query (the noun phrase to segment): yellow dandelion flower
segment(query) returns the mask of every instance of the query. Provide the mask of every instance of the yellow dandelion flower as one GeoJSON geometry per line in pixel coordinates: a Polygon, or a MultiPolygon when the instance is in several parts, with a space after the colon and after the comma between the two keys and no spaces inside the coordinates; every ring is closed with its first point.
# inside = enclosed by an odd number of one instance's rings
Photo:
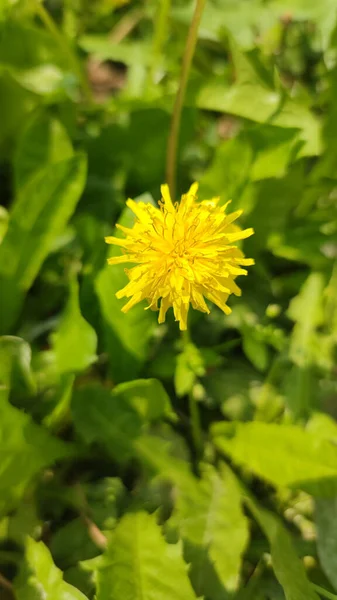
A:
{"type": "Polygon", "coordinates": [[[167,309],[172,306],[175,318],[179,323],[181,330],[186,330],[189,306],[206,313],[210,311],[205,301],[205,297],[218,306],[226,315],[232,311],[227,305],[227,300],[230,294],[240,295],[241,291],[234,280],[239,275],[246,275],[247,271],[241,267],[254,264],[253,259],[246,259],[235,243],[254,234],[253,229],[240,230],[233,222],[242,214],[241,210],[227,214],[226,209],[229,203],[218,207],[219,197],[197,203],[198,184],[194,182],[187,194],[182,196],[180,203],[173,204],[167,184],[161,187],[162,197],[158,208],[142,202],[137,203],[129,199],[126,204],[134,213],[137,219],[132,229],[116,225],[125,234],[126,238],[106,237],[105,241],[122,247],[125,253],[121,256],[109,258],[108,263],[112,265],[123,263],[136,263],[134,267],[126,271],[129,281],[127,285],[116,294],[117,298],[130,298],[122,309],[124,313],[146,298],[148,302],[148,308],[159,311],[158,323],[164,323],[167,309]]]}

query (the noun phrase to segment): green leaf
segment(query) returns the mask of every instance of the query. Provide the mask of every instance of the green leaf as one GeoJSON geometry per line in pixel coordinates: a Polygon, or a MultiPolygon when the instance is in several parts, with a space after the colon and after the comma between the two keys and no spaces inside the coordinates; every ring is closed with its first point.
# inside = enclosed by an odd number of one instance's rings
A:
{"type": "Polygon", "coordinates": [[[336,420],[324,413],[316,412],[312,414],[312,415],[306,426],[307,430],[313,435],[318,438],[330,441],[336,445],[337,443],[337,424],[336,420]]]}
{"type": "Polygon", "coordinates": [[[304,104],[287,96],[285,90],[279,91],[273,88],[261,78],[253,62],[248,56],[241,52],[232,41],[233,60],[235,65],[237,82],[230,87],[219,81],[218,79],[205,84],[201,89],[197,98],[197,104],[199,108],[232,114],[259,123],[267,123],[279,127],[295,129],[300,131],[299,139],[304,143],[299,155],[306,156],[321,154],[321,129],[319,120],[304,104]]]}
{"type": "Polygon", "coordinates": [[[72,157],[74,153],[71,142],[64,128],[59,121],[50,117],[45,111],[39,112],[30,118],[19,139],[15,155],[14,168],[15,183],[18,190],[24,185],[39,171],[51,164],[59,162],[61,157],[64,160],[72,157]]]}
{"type": "Polygon", "coordinates": [[[323,323],[323,301],[324,279],[323,274],[316,272],[312,272],[302,286],[299,294],[291,300],[288,311],[288,315],[295,323],[290,339],[289,355],[294,364],[287,383],[287,404],[296,417],[307,417],[314,402],[313,388],[313,377],[310,367],[314,362],[317,334],[317,328],[323,323]]]}
{"type": "Polygon", "coordinates": [[[122,462],[134,455],[134,441],[140,436],[142,425],[142,420],[137,412],[128,401],[118,396],[114,396],[110,391],[96,384],[92,384],[76,390],[72,400],[72,412],[75,427],[87,444],[94,442],[98,443],[105,448],[107,454],[122,462]]]}
{"type": "Polygon", "coordinates": [[[8,225],[9,215],[8,211],[2,206],[0,204],[0,245],[1,243],[7,230],[8,225]]]}
{"type": "Polygon", "coordinates": [[[2,116],[0,127],[0,146],[1,158],[8,158],[8,140],[12,140],[12,136],[17,137],[19,133],[30,113],[36,104],[36,98],[30,93],[25,90],[5,72],[1,74],[1,66],[0,68],[0,112],[2,116]]]}
{"type": "Polygon", "coordinates": [[[43,64],[22,72],[15,72],[11,73],[13,78],[26,89],[36,94],[47,97],[48,102],[52,102],[64,100],[68,92],[69,96],[73,87],[74,90],[76,81],[75,78],[72,86],[69,86],[69,81],[66,74],[58,67],[53,64],[43,64]]]}
{"type": "Polygon", "coordinates": [[[159,380],[150,378],[152,379],[141,379],[128,382],[117,385],[113,390],[113,396],[119,398],[121,402],[129,402],[145,420],[155,421],[165,417],[175,420],[175,414],[172,409],[170,399],[165,389],[159,380]]]}
{"type": "Polygon", "coordinates": [[[106,552],[103,565],[97,572],[97,600],[159,600],[196,600],[196,595],[194,593],[187,574],[187,566],[184,562],[180,546],[166,543],[154,515],[150,516],[144,512],[139,512],[125,515],[120,522],[106,552]]]}
{"type": "Polygon", "coordinates": [[[247,468],[257,475],[276,486],[288,486],[296,488],[308,489],[319,494],[333,494],[337,484],[337,448],[327,441],[319,439],[295,425],[268,424],[260,422],[228,424],[221,423],[213,425],[213,435],[216,446],[240,465],[247,468]],[[327,481],[331,486],[324,487],[327,481]]]}
{"type": "Polygon", "coordinates": [[[319,559],[323,569],[326,575],[337,592],[337,497],[329,499],[323,498],[317,498],[315,504],[315,519],[317,530],[317,547],[319,559]]]}
{"type": "Polygon", "coordinates": [[[209,167],[203,174],[200,181],[200,197],[208,198],[218,194],[221,189],[221,200],[223,203],[228,199],[233,199],[234,204],[240,196],[248,180],[251,171],[253,160],[253,150],[246,135],[239,135],[220,144],[216,149],[214,157],[209,167]],[[223,168],[226,163],[226,169],[223,168]]]}
{"type": "Polygon", "coordinates": [[[306,367],[311,363],[312,359],[313,339],[316,330],[323,320],[323,312],[322,305],[324,285],[324,278],[322,274],[313,272],[308,277],[302,287],[299,294],[291,302],[288,311],[288,316],[296,323],[292,333],[289,354],[293,362],[300,367],[306,367]]]}
{"type": "MultiPolygon", "coordinates": [[[[110,536],[110,531],[115,528],[125,494],[125,489],[120,479],[116,478],[107,478],[85,485],[83,483],[81,489],[85,498],[88,511],[92,520],[105,535],[110,536]]],[[[94,543],[89,534],[88,527],[83,518],[79,517],[60,527],[52,537],[50,547],[54,559],[59,566],[64,569],[74,566],[77,562],[91,559],[99,554],[99,548],[94,543]]]]}
{"type": "Polygon", "coordinates": [[[32,26],[23,19],[13,19],[9,18],[1,25],[0,48],[0,64],[4,65],[19,72],[32,68],[41,64],[59,63],[62,53],[57,45],[53,36],[41,28],[32,26]]]}
{"type": "MultiPolygon", "coordinates": [[[[67,421],[69,416],[72,393],[75,379],[75,375],[71,373],[66,373],[61,375],[57,386],[54,391],[54,396],[55,400],[54,407],[50,413],[43,418],[43,424],[51,431],[56,431],[64,425],[67,421]]],[[[51,354],[53,354],[51,350],[51,354]]]]}
{"type": "Polygon", "coordinates": [[[261,508],[250,495],[246,500],[247,505],[269,541],[273,568],[276,576],[283,588],[286,600],[319,600],[319,597],[314,590],[307,578],[304,566],[297,555],[290,536],[280,520],[273,513],[261,508]]]}
{"type": "Polygon", "coordinates": [[[178,486],[176,506],[172,520],[173,526],[177,527],[181,537],[186,545],[186,558],[191,564],[191,578],[198,595],[212,596],[208,574],[211,564],[217,577],[228,592],[232,592],[238,588],[242,556],[248,542],[248,524],[241,507],[241,493],[235,479],[229,469],[222,463],[218,472],[210,465],[204,465],[202,469],[202,476],[200,480],[195,479],[193,486],[182,487],[178,486]]]}
{"type": "Polygon", "coordinates": [[[247,357],[255,367],[258,370],[262,372],[266,370],[268,365],[269,359],[269,355],[267,346],[262,339],[261,341],[257,334],[256,328],[243,325],[242,329],[243,341],[243,348],[244,352],[247,357]]]}
{"type": "Polygon", "coordinates": [[[17,198],[11,212],[8,229],[0,248],[0,284],[2,291],[2,305],[0,325],[0,331],[8,331],[14,323],[19,313],[24,296],[36,277],[43,262],[48,254],[57,235],[61,232],[74,210],[84,187],[86,172],[86,160],[82,154],[78,154],[71,158],[49,166],[30,181],[23,189],[17,198]]]}
{"type": "Polygon", "coordinates": [[[0,397],[0,452],[1,456],[0,473],[0,514],[13,507],[24,493],[27,487],[43,468],[52,464],[56,461],[69,455],[71,451],[69,446],[57,439],[52,437],[43,429],[34,423],[29,416],[4,401],[0,397]]]}
{"type": "Polygon", "coordinates": [[[205,375],[205,367],[203,358],[197,347],[191,343],[185,343],[183,349],[183,350],[177,357],[174,379],[175,389],[178,396],[183,396],[189,393],[192,389],[198,377],[201,377],[205,375]]]}
{"type": "Polygon", "coordinates": [[[70,286],[70,295],[58,329],[52,336],[53,345],[56,357],[57,368],[60,373],[78,372],[84,370],[96,360],[97,337],[95,331],[83,317],[80,310],[79,299],[79,287],[77,279],[72,279],[70,286]]]}
{"type": "Polygon", "coordinates": [[[319,39],[321,44],[324,49],[328,47],[331,35],[335,26],[337,18],[335,0],[324,0],[318,3],[314,0],[272,0],[271,4],[271,8],[275,11],[277,15],[287,14],[291,14],[293,19],[314,21],[319,31],[319,39]]]}
{"type": "Polygon", "coordinates": [[[25,562],[23,564],[19,573],[14,582],[14,588],[17,600],[88,600],[80,591],[64,581],[62,573],[54,564],[50,552],[43,542],[37,542],[28,537],[26,544],[25,562]]]}
{"type": "Polygon", "coordinates": [[[162,437],[151,435],[143,435],[136,440],[135,443],[138,458],[151,474],[163,480],[166,480],[183,489],[187,488],[193,485],[193,475],[187,460],[188,454],[186,450],[184,442],[178,435],[173,435],[171,428],[166,436],[162,437]]]}
{"type": "Polygon", "coordinates": [[[90,35],[85,35],[80,38],[79,43],[80,47],[100,61],[112,60],[132,66],[136,60],[141,63],[150,63],[152,46],[143,42],[133,42],[113,43],[108,36],[90,35]]]}
{"type": "Polygon", "coordinates": [[[8,399],[11,389],[18,395],[22,391],[30,394],[36,392],[36,384],[34,376],[31,370],[31,349],[28,343],[19,337],[11,336],[0,336],[0,400],[8,399]]]}
{"type": "MultiPolygon", "coordinates": [[[[110,361],[109,363],[111,375],[114,381],[119,382],[130,380],[139,376],[141,368],[145,361],[150,340],[154,329],[155,317],[153,311],[145,310],[146,306],[145,302],[135,305],[126,315],[120,311],[124,303],[115,296],[116,292],[125,286],[128,280],[124,270],[126,266],[122,265],[106,265],[99,274],[95,283],[95,287],[104,321],[103,325],[107,349],[110,361]]],[[[132,227],[133,219],[130,209],[125,209],[119,222],[125,226],[132,227]]],[[[109,256],[120,255],[120,248],[112,247],[109,256]]],[[[116,230],[115,235],[121,235],[116,230]]]]}

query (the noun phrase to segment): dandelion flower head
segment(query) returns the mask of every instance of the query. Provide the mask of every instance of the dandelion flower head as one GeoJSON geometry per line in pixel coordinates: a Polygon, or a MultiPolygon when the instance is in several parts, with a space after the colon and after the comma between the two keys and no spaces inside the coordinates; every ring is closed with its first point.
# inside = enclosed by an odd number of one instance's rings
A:
{"type": "Polygon", "coordinates": [[[148,302],[147,308],[159,311],[158,323],[164,323],[167,309],[172,308],[181,330],[186,330],[189,306],[206,313],[211,312],[204,298],[212,302],[228,315],[232,311],[226,303],[230,294],[241,295],[241,291],[235,282],[237,275],[246,275],[247,271],[241,267],[255,264],[252,259],[245,258],[241,250],[235,245],[238,241],[248,237],[254,233],[253,228],[242,230],[233,223],[242,214],[241,210],[230,213],[226,212],[229,202],[219,206],[219,197],[197,202],[198,183],[194,183],[186,194],[182,196],[180,203],[173,204],[167,184],[161,187],[162,197],[158,208],[146,203],[128,200],[127,205],[137,217],[133,228],[127,228],[119,224],[115,226],[125,234],[125,238],[106,237],[105,242],[123,247],[123,255],[107,259],[109,264],[132,263],[136,266],[125,270],[129,280],[125,287],[116,293],[117,298],[130,298],[121,311],[126,312],[145,298],[148,302]]]}

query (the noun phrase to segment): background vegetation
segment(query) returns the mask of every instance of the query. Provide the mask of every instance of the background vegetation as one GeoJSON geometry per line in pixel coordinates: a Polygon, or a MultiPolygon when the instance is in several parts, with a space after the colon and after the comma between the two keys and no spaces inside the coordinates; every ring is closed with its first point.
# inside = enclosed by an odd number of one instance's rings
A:
{"type": "Polygon", "coordinates": [[[116,221],[131,222],[131,213],[123,208],[127,197],[157,202],[160,184],[164,182],[167,140],[186,38],[195,3],[189,0],[49,0],[2,0],[0,7],[0,171],[1,186],[0,249],[0,598],[23,600],[195,600],[314,600],[337,597],[337,384],[336,373],[337,315],[337,0],[206,0],[183,113],[178,162],[178,193],[184,192],[192,181],[200,180],[200,198],[216,195],[245,210],[241,225],[254,227],[256,234],[244,244],[245,253],[257,262],[243,282],[243,298],[232,298],[229,318],[213,307],[210,316],[192,312],[189,337],[181,338],[171,315],[165,326],[157,326],[156,315],[138,306],[125,316],[115,294],[125,281],[123,266],[107,267],[104,235],[111,235],[116,221]]]}

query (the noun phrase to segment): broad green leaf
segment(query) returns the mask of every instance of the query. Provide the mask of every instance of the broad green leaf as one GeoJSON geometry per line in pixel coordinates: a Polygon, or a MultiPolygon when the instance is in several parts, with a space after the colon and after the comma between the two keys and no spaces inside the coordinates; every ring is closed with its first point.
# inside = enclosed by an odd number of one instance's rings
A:
{"type": "Polygon", "coordinates": [[[61,318],[60,324],[57,330],[52,336],[53,347],[56,355],[56,362],[58,370],[61,374],[65,373],[78,372],[84,370],[93,363],[96,359],[97,336],[94,330],[84,318],[81,313],[79,302],[79,287],[77,279],[73,279],[70,284],[70,295],[64,312],[61,318]]]}
{"type": "Polygon", "coordinates": [[[0,283],[2,291],[0,331],[8,331],[14,323],[19,313],[24,296],[26,292],[32,284],[57,235],[61,232],[73,212],[81,194],[85,183],[86,165],[85,157],[80,153],[71,158],[48,166],[28,183],[19,194],[12,208],[8,229],[0,248],[0,283]]]}
{"type": "Polygon", "coordinates": [[[196,600],[196,596],[193,590],[187,574],[188,567],[184,562],[180,546],[166,542],[157,523],[154,515],[149,515],[144,512],[126,514],[118,525],[105,555],[103,564],[97,573],[97,600],[196,600]]]}
{"type": "Polygon", "coordinates": [[[322,494],[333,494],[337,484],[337,448],[326,440],[318,439],[298,426],[291,425],[268,424],[260,422],[252,422],[250,423],[224,424],[220,423],[213,426],[213,435],[216,446],[240,465],[247,468],[257,475],[276,486],[290,486],[296,488],[309,489],[322,494]],[[331,487],[325,488],[325,482],[331,483],[331,487]]]}
{"type": "Polygon", "coordinates": [[[186,556],[191,565],[191,578],[198,595],[204,595],[211,598],[210,583],[207,572],[211,564],[219,580],[228,592],[232,592],[238,588],[242,556],[248,542],[248,524],[241,507],[241,493],[236,481],[229,469],[222,463],[218,471],[210,465],[203,465],[201,480],[195,479],[193,486],[183,487],[178,486],[176,506],[172,521],[186,545],[186,556]]]}
{"type": "Polygon", "coordinates": [[[30,417],[0,398],[0,453],[1,457],[0,470],[0,513],[5,512],[17,503],[31,482],[46,466],[51,465],[56,461],[69,455],[71,451],[68,446],[59,440],[50,436],[46,431],[34,423],[30,417]]]}
{"type": "MultiPolygon", "coordinates": [[[[145,360],[151,337],[154,329],[155,317],[152,311],[145,311],[146,305],[145,301],[136,305],[126,314],[121,312],[123,301],[116,299],[115,293],[126,285],[128,280],[125,271],[125,264],[111,266],[106,265],[99,274],[96,280],[95,285],[103,317],[104,335],[109,356],[110,371],[114,381],[119,382],[126,381],[137,377],[145,360]]],[[[132,227],[133,219],[130,209],[125,209],[119,222],[125,226],[132,227]]],[[[111,247],[110,256],[121,255],[119,247],[111,247]]],[[[118,236],[121,232],[114,232],[118,236]]]]}
{"type": "Polygon", "coordinates": [[[317,498],[315,504],[315,518],[317,530],[317,546],[319,559],[323,570],[337,592],[337,497],[329,499],[317,498]]]}
{"type": "Polygon", "coordinates": [[[230,87],[217,79],[203,85],[197,98],[197,104],[199,108],[232,114],[259,123],[267,123],[275,126],[300,130],[299,140],[303,141],[303,147],[301,151],[301,156],[321,154],[321,134],[320,123],[316,116],[302,103],[287,96],[285,91],[280,92],[269,85],[261,78],[249,58],[241,52],[232,41],[233,60],[235,64],[237,82],[230,87]]]}
{"type": "Polygon", "coordinates": [[[37,542],[31,538],[27,538],[26,547],[25,560],[14,583],[14,589],[17,600],[87,600],[86,596],[77,589],[63,580],[63,574],[55,565],[49,550],[43,542],[37,542]]]}
{"type": "Polygon", "coordinates": [[[319,600],[319,596],[315,592],[308,579],[303,564],[297,555],[290,536],[280,520],[271,512],[261,508],[250,496],[246,498],[247,505],[263,531],[269,542],[273,568],[276,576],[283,588],[286,600],[319,600]]]}
{"type": "Polygon", "coordinates": [[[59,121],[48,116],[46,112],[37,112],[28,122],[19,139],[15,155],[14,171],[16,186],[18,190],[39,171],[51,164],[64,160],[73,156],[73,149],[69,138],[65,130],[59,121]]]}
{"type": "Polygon", "coordinates": [[[113,390],[113,396],[120,399],[121,402],[128,402],[136,409],[139,414],[147,420],[152,421],[158,420],[163,417],[167,417],[174,420],[175,416],[172,409],[170,399],[165,389],[159,380],[150,378],[152,379],[141,379],[128,382],[117,385],[113,390]]]}
{"type": "Polygon", "coordinates": [[[72,412],[75,427],[87,444],[95,442],[104,447],[107,453],[116,459],[123,462],[135,454],[134,443],[141,433],[142,420],[138,413],[129,402],[119,396],[115,396],[107,389],[96,384],[92,384],[75,391],[72,401],[72,412]]]}

